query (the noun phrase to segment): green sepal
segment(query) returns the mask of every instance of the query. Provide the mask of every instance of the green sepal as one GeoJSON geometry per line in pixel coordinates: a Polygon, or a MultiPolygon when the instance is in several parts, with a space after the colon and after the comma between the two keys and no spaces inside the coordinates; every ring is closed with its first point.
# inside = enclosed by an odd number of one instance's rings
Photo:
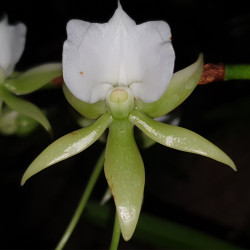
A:
{"type": "Polygon", "coordinates": [[[105,101],[99,101],[95,103],[91,104],[80,100],[73,95],[72,94],[66,86],[64,83],[63,87],[63,91],[65,96],[67,100],[73,108],[77,111],[82,115],[87,118],[92,119],[96,119],[106,112],[107,112],[107,108],[106,103],[105,101]]]}
{"type": "Polygon", "coordinates": [[[8,106],[12,109],[24,115],[33,119],[39,123],[51,134],[52,134],[52,130],[50,124],[48,120],[41,110],[38,107],[31,103],[23,99],[17,97],[10,93],[5,87],[0,85],[0,96],[7,105],[8,106]]]}
{"type": "Polygon", "coordinates": [[[202,74],[203,68],[203,56],[204,55],[200,54],[196,62],[186,68],[179,71],[174,74],[166,90],[160,99],[152,103],[146,103],[139,99],[135,100],[135,108],[145,113],[151,117],[154,118],[162,116],[168,113],[174,109],[182,103],[193,91],[197,85],[199,81],[202,74]]]}
{"type": "Polygon", "coordinates": [[[17,95],[29,94],[37,90],[53,80],[54,79],[60,76],[62,76],[62,64],[60,63],[48,63],[50,64],[46,64],[35,67],[25,72],[9,78],[4,82],[4,85],[8,90],[17,95]]]}
{"type": "Polygon", "coordinates": [[[152,139],[161,144],[168,147],[183,151],[197,154],[202,155],[223,163],[229,166],[236,171],[235,165],[231,159],[221,150],[216,146],[210,142],[206,139],[195,133],[187,129],[171,125],[164,124],[156,121],[145,115],[137,111],[133,110],[129,116],[129,120],[134,124],[148,136],[152,139]]]}
{"type": "Polygon", "coordinates": [[[104,169],[106,178],[114,199],[122,233],[124,240],[129,240],[133,234],[137,224],[142,204],[145,180],[144,165],[135,141],[133,131],[133,125],[126,119],[122,120],[114,120],[110,125],[105,156],[105,160],[104,169]]]}
{"type": "Polygon", "coordinates": [[[24,174],[21,181],[21,186],[32,176],[44,169],[52,165],[75,155],[81,152],[87,148],[95,142],[102,134],[112,121],[112,116],[107,113],[103,115],[96,121],[88,127],[77,130],[66,135],[60,138],[51,144],[33,161],[24,174]]]}

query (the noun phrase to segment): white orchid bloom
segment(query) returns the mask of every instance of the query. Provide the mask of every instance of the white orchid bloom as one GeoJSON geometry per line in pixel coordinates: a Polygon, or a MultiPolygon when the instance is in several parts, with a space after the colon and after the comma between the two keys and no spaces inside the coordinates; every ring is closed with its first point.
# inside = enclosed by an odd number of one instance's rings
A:
{"type": "Polygon", "coordinates": [[[158,100],[162,95],[166,89],[172,76],[174,67],[175,55],[171,42],[171,34],[170,29],[167,23],[163,21],[152,21],[137,25],[123,10],[119,2],[118,7],[113,16],[108,23],[103,24],[91,23],[79,20],[72,20],[67,23],[67,31],[68,39],[65,41],[63,51],[63,74],[65,83],[74,96],[85,102],[94,103],[100,100],[105,100],[115,87],[121,87],[135,98],[139,98],[143,101],[149,103],[158,100]]]}
{"type": "Polygon", "coordinates": [[[19,23],[15,25],[10,25],[9,26],[7,17],[4,17],[2,21],[0,21],[0,51],[1,49],[0,58],[0,76],[1,74],[3,79],[4,79],[13,73],[15,65],[19,60],[23,52],[26,38],[26,27],[23,23],[19,23]]]}
{"type": "Polygon", "coordinates": [[[104,171],[109,187],[114,199],[120,227],[123,237],[127,242],[132,236],[137,224],[142,205],[145,181],[145,174],[143,161],[134,136],[134,130],[135,126],[145,134],[148,138],[165,146],[182,151],[199,154],[229,165],[232,169],[236,170],[234,163],[224,152],[204,138],[193,132],[186,129],[152,120],[167,114],[181,104],[192,92],[200,80],[203,69],[203,58],[201,54],[195,63],[173,74],[175,55],[172,47],[170,29],[167,23],[160,21],[149,22],[138,25],[124,12],[118,1],[118,7],[114,15],[109,22],[104,24],[90,23],[78,20],[71,20],[67,25],[68,39],[64,42],[63,55],[63,75],[66,85],[62,85],[66,99],[80,114],[89,119],[96,120],[90,125],[68,134],[60,138],[47,147],[31,164],[22,178],[22,185],[33,175],[54,164],[80,153],[99,139],[107,128],[109,129],[104,159],[104,171]]]}

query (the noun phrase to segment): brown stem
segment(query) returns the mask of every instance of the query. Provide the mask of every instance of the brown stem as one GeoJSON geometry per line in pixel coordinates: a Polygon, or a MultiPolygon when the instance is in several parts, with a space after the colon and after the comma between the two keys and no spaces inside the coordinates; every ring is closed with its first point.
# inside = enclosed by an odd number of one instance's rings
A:
{"type": "Polygon", "coordinates": [[[205,64],[203,68],[203,72],[199,83],[197,84],[204,85],[202,84],[207,84],[213,82],[220,81],[224,81],[225,79],[225,68],[224,64],[220,63],[221,64],[216,64],[208,63],[210,64],[205,64]]]}

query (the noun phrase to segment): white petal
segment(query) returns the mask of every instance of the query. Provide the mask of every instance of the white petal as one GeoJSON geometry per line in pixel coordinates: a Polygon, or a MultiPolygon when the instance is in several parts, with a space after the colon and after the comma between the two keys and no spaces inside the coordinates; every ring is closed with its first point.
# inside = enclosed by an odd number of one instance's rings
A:
{"type": "Polygon", "coordinates": [[[130,87],[135,97],[140,98],[145,102],[152,102],[158,99],[166,89],[173,72],[174,62],[174,53],[170,39],[171,36],[168,24],[164,22],[150,22],[137,26],[133,20],[125,13],[119,5],[113,16],[108,23],[102,24],[90,23],[78,20],[71,20],[67,26],[68,39],[64,42],[63,59],[63,71],[65,83],[71,92],[78,98],[83,101],[92,103],[100,100],[104,100],[107,93],[110,88],[120,86],[130,87]]]}
{"type": "Polygon", "coordinates": [[[112,85],[116,83],[117,75],[115,75],[115,69],[119,63],[119,59],[114,52],[112,57],[112,50],[109,45],[112,41],[112,37],[104,37],[103,35],[104,25],[96,24],[92,24],[78,20],[71,20],[67,26],[68,40],[64,43],[63,54],[63,74],[65,83],[71,92],[78,98],[83,101],[92,103],[101,100],[105,100],[106,96],[105,92],[100,91],[105,89],[108,90],[112,85]]]}
{"type": "Polygon", "coordinates": [[[19,23],[15,25],[10,25],[9,26],[8,21],[6,16],[0,23],[0,48],[1,52],[0,55],[0,68],[3,70],[5,77],[9,76],[13,71],[16,64],[19,60],[22,54],[24,49],[26,32],[26,27],[23,23],[19,23]]]}
{"type": "Polygon", "coordinates": [[[136,78],[140,81],[134,81],[130,86],[136,98],[141,98],[145,102],[153,102],[159,99],[162,95],[166,89],[172,76],[174,67],[175,55],[171,42],[171,34],[170,29],[167,23],[163,21],[156,21],[152,22],[148,22],[137,26],[138,41],[136,42],[137,47],[130,53],[134,55],[134,60],[128,60],[127,67],[130,73],[130,76],[133,77],[132,72],[136,78]],[[133,72],[133,69],[136,69],[135,65],[132,63],[137,61],[138,63],[139,70],[133,72]],[[138,71],[140,74],[139,76],[138,71]]]}

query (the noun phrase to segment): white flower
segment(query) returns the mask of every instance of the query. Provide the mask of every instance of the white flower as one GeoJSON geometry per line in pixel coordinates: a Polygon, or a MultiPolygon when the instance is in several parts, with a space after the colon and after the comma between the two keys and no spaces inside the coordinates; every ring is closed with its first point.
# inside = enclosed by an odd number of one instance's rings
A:
{"type": "Polygon", "coordinates": [[[10,25],[9,26],[7,17],[4,17],[2,21],[0,21],[0,74],[2,70],[3,78],[5,78],[12,74],[13,71],[16,64],[19,60],[22,54],[24,49],[26,32],[26,27],[23,23],[19,23],[15,25],[10,25]]]}
{"type": "Polygon", "coordinates": [[[109,91],[116,87],[125,87],[130,89],[134,97],[142,99],[145,102],[153,102],[159,99],[166,89],[172,76],[173,72],[175,56],[171,41],[171,34],[170,29],[167,23],[163,21],[152,21],[137,25],[123,10],[118,2],[118,7],[113,16],[108,23],[103,24],[91,23],[79,20],[72,20],[67,23],[67,31],[68,39],[65,41],[63,51],[63,74],[65,83],[74,96],[85,102],[92,103],[105,99],[109,91]]]}

